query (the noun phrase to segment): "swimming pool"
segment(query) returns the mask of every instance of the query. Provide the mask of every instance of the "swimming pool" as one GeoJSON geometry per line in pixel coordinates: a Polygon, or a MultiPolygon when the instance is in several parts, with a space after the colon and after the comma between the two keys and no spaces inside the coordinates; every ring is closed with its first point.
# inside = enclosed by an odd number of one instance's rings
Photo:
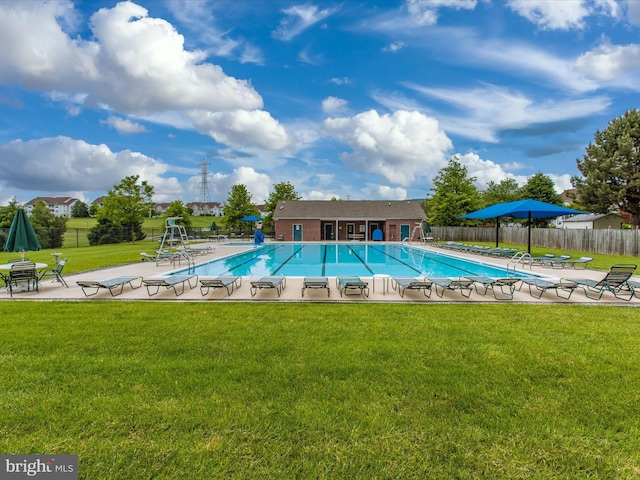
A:
{"type": "MultiPolygon", "coordinates": [[[[453,277],[471,275],[475,276],[502,277],[507,276],[506,269],[441,253],[433,252],[401,244],[363,243],[335,244],[269,243],[245,252],[195,266],[195,273],[201,276],[237,275],[242,276],[289,276],[293,277],[314,276],[372,276],[376,274],[387,274],[393,276],[404,276],[453,277]]],[[[181,270],[174,273],[194,272],[194,268],[181,270]]]]}

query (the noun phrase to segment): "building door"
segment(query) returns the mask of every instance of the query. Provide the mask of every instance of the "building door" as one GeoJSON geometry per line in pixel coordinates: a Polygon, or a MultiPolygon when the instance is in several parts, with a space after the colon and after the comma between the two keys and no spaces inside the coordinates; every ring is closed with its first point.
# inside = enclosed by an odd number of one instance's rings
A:
{"type": "Polygon", "coordinates": [[[400,240],[402,241],[406,238],[410,238],[410,225],[406,224],[401,224],[400,227],[400,240]]]}
{"type": "Polygon", "coordinates": [[[354,238],[355,228],[355,224],[351,223],[349,223],[346,225],[347,229],[347,235],[346,239],[349,240],[353,239],[354,238]]]}
{"type": "Polygon", "coordinates": [[[325,223],[324,226],[324,240],[334,240],[333,231],[333,224],[331,223],[325,223]]]}
{"type": "Polygon", "coordinates": [[[302,224],[294,224],[292,228],[293,228],[293,241],[297,241],[299,242],[303,240],[303,228],[302,224]]]}

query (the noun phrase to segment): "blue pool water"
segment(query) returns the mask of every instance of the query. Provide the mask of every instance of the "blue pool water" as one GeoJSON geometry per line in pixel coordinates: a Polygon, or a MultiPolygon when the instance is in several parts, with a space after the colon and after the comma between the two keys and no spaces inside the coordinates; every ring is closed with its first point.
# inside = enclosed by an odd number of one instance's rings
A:
{"type": "MultiPolygon", "coordinates": [[[[468,260],[399,244],[365,243],[337,244],[272,243],[263,245],[245,252],[196,266],[195,273],[201,276],[233,275],[258,277],[263,276],[371,276],[375,274],[388,274],[392,276],[401,276],[454,277],[471,275],[475,276],[502,277],[508,276],[505,269],[487,264],[468,260]]],[[[179,273],[187,271],[183,269],[179,273]]]]}

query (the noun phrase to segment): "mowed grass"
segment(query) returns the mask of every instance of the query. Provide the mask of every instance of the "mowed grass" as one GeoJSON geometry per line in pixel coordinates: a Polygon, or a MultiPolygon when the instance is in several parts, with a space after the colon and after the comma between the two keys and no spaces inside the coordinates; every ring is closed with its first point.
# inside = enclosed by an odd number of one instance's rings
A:
{"type": "Polygon", "coordinates": [[[640,318],[638,308],[558,305],[494,305],[302,304],[97,302],[23,302],[4,306],[0,324],[0,451],[4,453],[78,453],[82,479],[341,478],[414,479],[437,478],[607,478],[637,478],[640,473],[640,318]]]}

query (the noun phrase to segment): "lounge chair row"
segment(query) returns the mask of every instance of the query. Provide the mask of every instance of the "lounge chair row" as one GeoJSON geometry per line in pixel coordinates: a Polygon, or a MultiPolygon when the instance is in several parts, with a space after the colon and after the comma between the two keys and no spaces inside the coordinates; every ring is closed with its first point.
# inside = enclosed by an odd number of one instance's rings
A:
{"type": "Polygon", "coordinates": [[[600,300],[604,294],[608,292],[612,294],[618,299],[629,301],[635,296],[640,299],[640,283],[631,279],[637,267],[633,264],[620,264],[612,266],[602,279],[598,280],[590,279],[562,279],[556,280],[537,277],[523,277],[493,278],[481,276],[472,276],[456,278],[430,278],[420,279],[408,277],[392,277],[392,286],[403,297],[406,290],[422,290],[425,296],[430,297],[432,289],[441,298],[446,290],[457,290],[467,299],[475,288],[476,293],[485,296],[490,290],[496,299],[501,300],[512,299],[516,288],[519,292],[523,286],[527,284],[531,297],[540,298],[548,290],[554,290],[559,298],[569,299],[574,291],[581,288],[589,299],[600,300]]]}
{"type": "MultiPolygon", "coordinates": [[[[630,279],[638,266],[630,264],[612,265],[612,267],[601,280],[585,279],[553,279],[538,277],[513,277],[497,278],[482,276],[417,278],[413,277],[390,277],[391,286],[402,297],[410,290],[422,292],[429,299],[433,291],[442,299],[446,291],[458,291],[464,298],[469,298],[473,291],[482,296],[486,296],[490,292],[496,300],[512,300],[516,290],[520,291],[523,286],[527,287],[531,296],[539,299],[547,291],[554,291],[559,298],[569,299],[575,290],[582,289],[590,300],[600,300],[605,293],[609,292],[619,299],[630,301],[634,296],[640,299],[640,283],[630,279]]],[[[120,295],[128,284],[133,289],[145,286],[150,297],[158,294],[161,288],[172,289],[177,297],[182,295],[187,287],[196,288],[199,279],[201,295],[205,296],[212,290],[224,288],[229,296],[242,285],[242,278],[238,276],[225,276],[198,279],[198,275],[182,274],[143,279],[142,277],[128,276],[99,281],[77,281],[86,297],[95,295],[102,289],[108,290],[113,297],[120,295]]],[[[341,297],[347,295],[359,295],[365,298],[369,296],[369,283],[356,276],[346,277],[336,277],[336,285],[341,297]]],[[[278,276],[268,276],[251,281],[250,291],[252,298],[262,289],[273,289],[280,296],[286,287],[286,277],[278,276]]],[[[302,288],[302,297],[308,289],[324,289],[330,297],[330,285],[327,277],[304,277],[302,288]]]]}

